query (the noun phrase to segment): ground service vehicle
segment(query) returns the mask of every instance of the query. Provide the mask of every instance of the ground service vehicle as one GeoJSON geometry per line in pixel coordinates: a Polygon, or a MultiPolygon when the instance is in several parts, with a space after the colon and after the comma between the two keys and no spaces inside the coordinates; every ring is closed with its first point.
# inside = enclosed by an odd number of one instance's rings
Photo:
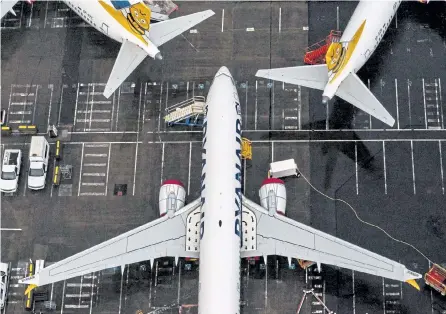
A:
{"type": "Polygon", "coordinates": [[[425,275],[424,278],[427,285],[428,285],[439,292],[444,296],[446,295],[446,269],[439,266],[440,265],[434,264],[430,269],[425,275]]]}
{"type": "Polygon", "coordinates": [[[49,154],[50,148],[48,143],[44,136],[33,136],[31,140],[29,159],[28,184],[28,188],[35,190],[39,190],[45,188],[45,182],[48,169],[49,154]]]}
{"type": "Polygon", "coordinates": [[[6,149],[4,154],[0,179],[0,191],[2,192],[11,193],[16,192],[17,189],[21,165],[22,154],[20,149],[6,149]]]}
{"type": "Polygon", "coordinates": [[[0,261],[0,271],[1,277],[0,288],[1,292],[0,297],[0,309],[4,309],[7,297],[7,293],[9,282],[9,265],[6,263],[1,263],[0,261]]]}

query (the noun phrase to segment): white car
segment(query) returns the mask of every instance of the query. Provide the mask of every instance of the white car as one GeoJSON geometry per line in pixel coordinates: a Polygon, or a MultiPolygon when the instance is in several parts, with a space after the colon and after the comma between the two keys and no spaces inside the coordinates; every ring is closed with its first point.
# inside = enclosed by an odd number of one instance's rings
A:
{"type": "Polygon", "coordinates": [[[0,309],[4,309],[6,303],[8,286],[9,286],[9,265],[6,263],[0,263],[0,269],[1,279],[0,288],[1,292],[0,297],[0,309]]]}

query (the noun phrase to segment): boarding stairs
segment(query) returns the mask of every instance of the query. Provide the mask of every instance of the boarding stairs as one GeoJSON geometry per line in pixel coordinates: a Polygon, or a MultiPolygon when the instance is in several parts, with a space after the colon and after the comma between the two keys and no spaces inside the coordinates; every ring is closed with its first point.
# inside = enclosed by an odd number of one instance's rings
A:
{"type": "Polygon", "coordinates": [[[205,96],[196,96],[167,108],[166,109],[167,114],[164,118],[166,122],[169,126],[177,124],[192,126],[200,125],[199,120],[200,116],[205,114],[205,96]]]}
{"type": "Polygon", "coordinates": [[[325,56],[331,43],[335,42],[339,42],[341,37],[342,33],[339,31],[332,30],[328,36],[323,40],[312,45],[306,48],[304,58],[304,63],[310,65],[321,64],[325,63],[325,56]]]}
{"type": "Polygon", "coordinates": [[[314,291],[315,290],[311,289],[309,290],[303,290],[304,293],[302,298],[298,306],[298,308],[296,314],[300,314],[301,311],[305,300],[308,294],[312,294],[317,301],[317,302],[323,306],[323,311],[324,313],[333,314],[337,314],[329,309],[326,305],[314,291]]]}

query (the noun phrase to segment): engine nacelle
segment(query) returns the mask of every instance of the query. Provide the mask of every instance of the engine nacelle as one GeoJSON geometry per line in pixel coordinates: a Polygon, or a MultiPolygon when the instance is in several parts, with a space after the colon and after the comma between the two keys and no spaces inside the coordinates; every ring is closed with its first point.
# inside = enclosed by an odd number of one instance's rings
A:
{"type": "Polygon", "coordinates": [[[286,189],[283,181],[279,179],[275,178],[268,178],[263,181],[261,187],[259,191],[260,202],[261,206],[269,210],[270,211],[274,210],[276,212],[281,215],[285,215],[286,211],[286,189]]]}
{"type": "Polygon", "coordinates": [[[160,189],[159,200],[159,209],[161,217],[165,215],[169,210],[173,210],[175,212],[183,207],[185,203],[185,199],[186,193],[185,189],[183,185],[180,181],[176,180],[166,180],[162,185],[160,189]]]}

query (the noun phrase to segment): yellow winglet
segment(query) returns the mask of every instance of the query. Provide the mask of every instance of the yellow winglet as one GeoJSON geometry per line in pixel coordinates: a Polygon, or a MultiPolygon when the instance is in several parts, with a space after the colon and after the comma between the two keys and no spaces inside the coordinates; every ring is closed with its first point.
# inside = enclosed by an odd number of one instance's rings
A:
{"type": "Polygon", "coordinates": [[[31,292],[31,291],[37,287],[37,285],[33,284],[29,284],[31,285],[28,285],[27,289],[26,289],[24,294],[26,295],[31,292]]]}
{"type": "Polygon", "coordinates": [[[411,280],[407,280],[406,283],[410,284],[412,286],[419,291],[420,291],[420,288],[418,284],[414,279],[409,279],[411,280]]]}

